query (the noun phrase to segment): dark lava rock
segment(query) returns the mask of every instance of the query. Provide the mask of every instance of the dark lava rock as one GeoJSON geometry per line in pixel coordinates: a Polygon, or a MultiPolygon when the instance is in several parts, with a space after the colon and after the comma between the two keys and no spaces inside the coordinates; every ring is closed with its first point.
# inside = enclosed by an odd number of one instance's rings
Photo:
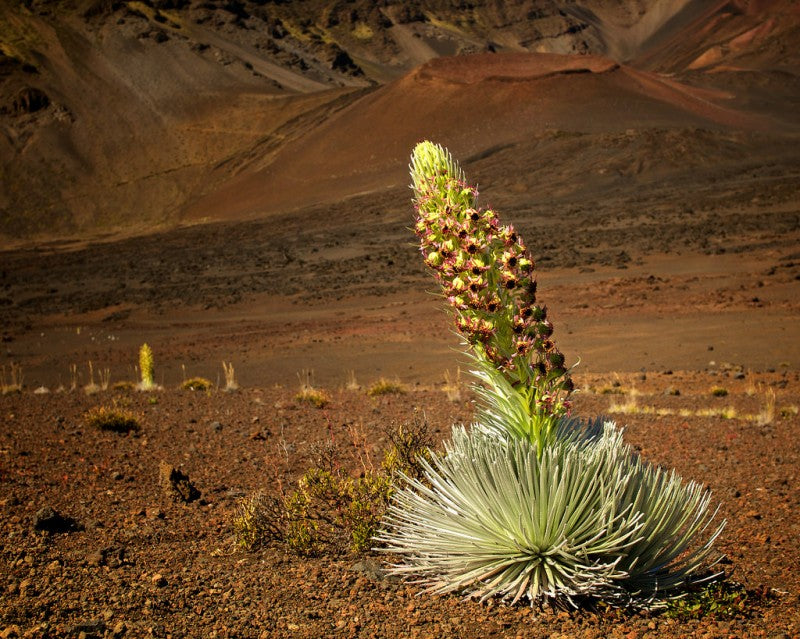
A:
{"type": "Polygon", "coordinates": [[[34,520],[34,529],[52,533],[63,533],[72,532],[78,530],[79,526],[76,520],[70,517],[61,514],[49,506],[45,506],[36,513],[34,520]]]}

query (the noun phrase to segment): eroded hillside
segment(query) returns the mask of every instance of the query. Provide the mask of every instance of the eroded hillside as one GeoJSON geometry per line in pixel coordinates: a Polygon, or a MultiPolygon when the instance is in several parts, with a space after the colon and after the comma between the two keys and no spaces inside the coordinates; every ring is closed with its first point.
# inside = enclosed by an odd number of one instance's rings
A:
{"type": "MultiPolygon", "coordinates": [[[[364,147],[379,139],[379,160],[396,162],[409,144],[423,135],[441,134],[471,154],[549,130],[590,131],[612,123],[617,130],[648,125],[672,126],[686,113],[690,125],[782,127],[793,123],[798,92],[796,46],[800,10],[789,1],[691,3],[686,0],[654,0],[558,2],[554,0],[371,2],[173,0],[1,1],[0,10],[0,233],[8,240],[119,231],[142,233],[181,222],[271,214],[395,185],[398,173],[365,155],[364,147]],[[439,57],[493,52],[565,55],[544,87],[541,79],[512,77],[511,86],[473,85],[474,100],[457,88],[460,78],[425,80],[429,62],[439,57]],[[567,56],[600,56],[623,69],[577,80],[573,71],[592,67],[567,56]],[[619,77],[626,77],[628,124],[603,106],[619,90],[619,77]],[[519,99],[510,96],[507,111],[499,97],[537,91],[531,113],[521,112],[519,99]],[[466,95],[443,107],[443,95],[466,95]],[[315,186],[286,180],[296,173],[315,186]],[[369,120],[382,100],[387,108],[369,120]],[[425,119],[444,120],[438,129],[425,119]],[[486,99],[493,108],[474,108],[486,99]]],[[[471,65],[485,64],[489,57],[478,58],[471,65]]]]}

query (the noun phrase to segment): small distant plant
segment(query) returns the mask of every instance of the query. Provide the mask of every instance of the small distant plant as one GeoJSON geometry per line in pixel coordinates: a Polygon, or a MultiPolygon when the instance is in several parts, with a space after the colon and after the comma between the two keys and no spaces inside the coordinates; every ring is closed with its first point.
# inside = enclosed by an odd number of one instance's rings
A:
{"type": "Polygon", "coordinates": [[[767,388],[764,397],[764,402],[756,420],[758,425],[767,425],[772,424],[775,420],[776,396],[775,391],[771,388],[767,388]]]}
{"type": "Polygon", "coordinates": [[[154,376],[154,363],[152,351],[148,344],[144,343],[141,347],[139,353],[139,364],[141,379],[139,387],[142,390],[150,390],[155,387],[154,376]]]}
{"type": "Polygon", "coordinates": [[[355,371],[351,370],[348,373],[347,380],[345,385],[345,389],[349,391],[357,391],[361,388],[356,378],[355,371]]]}
{"type": "Polygon", "coordinates": [[[181,385],[181,390],[194,391],[210,391],[213,387],[213,383],[208,379],[201,377],[193,377],[183,381],[181,385]]]}
{"type": "Polygon", "coordinates": [[[319,409],[323,408],[329,404],[331,400],[330,395],[323,390],[315,388],[312,382],[313,376],[313,371],[304,371],[297,375],[300,380],[300,390],[295,396],[295,401],[303,403],[307,403],[319,409]]]}
{"type": "Polygon", "coordinates": [[[0,370],[0,394],[4,395],[14,393],[21,393],[23,386],[23,376],[22,367],[17,363],[11,362],[7,373],[5,364],[0,370]]]}
{"type": "Polygon", "coordinates": [[[92,408],[84,414],[84,421],[87,427],[120,433],[127,433],[133,431],[137,431],[141,428],[138,416],[130,410],[121,406],[115,402],[110,406],[97,406],[92,408]]]}
{"type": "Polygon", "coordinates": [[[796,405],[786,405],[781,407],[780,413],[781,418],[787,419],[796,416],[800,413],[800,408],[796,405]]]}
{"type": "Polygon", "coordinates": [[[445,393],[449,401],[454,402],[460,401],[462,397],[461,392],[461,388],[462,384],[461,379],[461,370],[459,366],[454,377],[452,376],[449,369],[445,370],[444,379],[444,384],[442,389],[445,393]]]}
{"type": "Polygon", "coordinates": [[[69,369],[70,371],[70,391],[74,391],[77,389],[78,381],[78,377],[77,364],[71,364],[69,369]]]}
{"type": "Polygon", "coordinates": [[[717,397],[725,397],[729,394],[727,389],[723,387],[716,386],[711,389],[712,396],[717,397]]]}
{"type": "Polygon", "coordinates": [[[624,388],[620,386],[611,386],[603,386],[598,390],[598,394],[605,395],[623,395],[627,393],[624,388]]]}
{"type": "Polygon", "coordinates": [[[239,386],[236,380],[235,375],[234,367],[231,361],[227,363],[223,360],[222,365],[225,379],[225,383],[224,390],[228,392],[232,392],[238,390],[239,386]]]}
{"type": "Polygon", "coordinates": [[[330,403],[331,399],[327,392],[315,388],[307,387],[301,389],[295,396],[295,400],[302,403],[307,403],[319,409],[323,408],[330,403]]]}
{"type": "Polygon", "coordinates": [[[89,382],[84,387],[84,392],[87,394],[92,394],[108,389],[110,381],[110,370],[106,368],[98,370],[99,383],[95,383],[94,368],[93,362],[88,360],[89,382]]]}
{"type": "Polygon", "coordinates": [[[406,392],[405,387],[397,380],[390,380],[385,378],[381,378],[373,383],[367,391],[367,395],[371,397],[375,397],[390,394],[402,394],[406,392]]]}
{"type": "Polygon", "coordinates": [[[111,388],[116,391],[130,391],[136,389],[136,384],[128,380],[123,380],[114,383],[111,388]]]}

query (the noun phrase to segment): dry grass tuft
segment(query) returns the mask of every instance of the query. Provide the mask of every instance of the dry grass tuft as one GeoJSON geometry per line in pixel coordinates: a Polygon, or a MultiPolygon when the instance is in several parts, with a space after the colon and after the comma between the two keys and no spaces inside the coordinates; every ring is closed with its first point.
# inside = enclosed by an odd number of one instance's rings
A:
{"type": "Polygon", "coordinates": [[[764,395],[764,402],[760,411],[756,418],[757,425],[763,426],[772,424],[775,420],[776,400],[776,395],[774,389],[768,387],[764,395]]]}
{"type": "Polygon", "coordinates": [[[402,394],[406,392],[406,388],[401,384],[399,380],[389,380],[385,378],[381,378],[371,385],[367,392],[368,396],[373,397],[391,394],[402,394]]]}
{"type": "Polygon", "coordinates": [[[362,387],[358,384],[354,370],[349,370],[347,380],[345,385],[345,389],[349,391],[359,391],[362,387]]]}
{"type": "Polygon", "coordinates": [[[239,386],[236,380],[234,368],[232,362],[227,362],[223,361],[222,364],[225,380],[225,385],[223,390],[230,392],[238,390],[239,386]]]}
{"type": "Polygon", "coordinates": [[[330,403],[331,398],[325,391],[315,388],[312,382],[313,378],[313,371],[302,370],[298,375],[300,382],[300,390],[295,396],[295,401],[303,403],[308,403],[317,408],[323,408],[330,403]]]}
{"type": "Polygon", "coordinates": [[[213,383],[208,379],[201,377],[193,377],[183,381],[180,387],[181,390],[196,391],[210,391],[213,387],[213,383]]]}
{"type": "Polygon", "coordinates": [[[461,386],[462,388],[461,377],[461,372],[460,368],[457,368],[455,379],[451,376],[449,369],[444,372],[444,384],[442,389],[445,393],[449,401],[456,403],[462,399],[461,386]]]}
{"type": "Polygon", "coordinates": [[[141,429],[139,418],[137,415],[128,409],[121,407],[115,402],[110,406],[97,406],[91,409],[84,414],[84,421],[87,427],[96,428],[100,430],[122,433],[127,433],[133,431],[137,431],[141,429]]]}

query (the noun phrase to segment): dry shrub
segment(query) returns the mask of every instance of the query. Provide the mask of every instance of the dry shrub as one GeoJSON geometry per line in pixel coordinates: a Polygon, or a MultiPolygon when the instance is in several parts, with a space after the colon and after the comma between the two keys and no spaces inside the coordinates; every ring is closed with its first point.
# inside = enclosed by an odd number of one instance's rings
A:
{"type": "Polygon", "coordinates": [[[121,407],[115,402],[110,406],[97,406],[92,408],[84,414],[84,421],[87,427],[96,428],[101,430],[122,433],[126,433],[140,430],[141,427],[139,417],[129,409],[121,407]]]}
{"type": "Polygon", "coordinates": [[[208,379],[201,377],[192,377],[181,383],[181,390],[196,391],[210,391],[213,387],[213,383],[208,379]]]}
{"type": "Polygon", "coordinates": [[[316,408],[323,408],[329,404],[331,400],[330,395],[324,391],[316,388],[312,382],[313,378],[313,371],[304,370],[297,375],[300,382],[300,390],[295,396],[295,401],[302,403],[306,403],[310,404],[316,408]]]}
{"type": "Polygon", "coordinates": [[[402,394],[406,392],[405,387],[397,380],[389,380],[385,378],[381,378],[369,387],[367,394],[368,396],[373,397],[391,394],[402,394]]]}
{"type": "MultiPolygon", "coordinates": [[[[333,555],[369,552],[397,483],[405,481],[404,477],[416,478],[422,475],[420,460],[429,458],[431,441],[426,422],[413,422],[387,432],[391,444],[383,454],[383,462],[378,469],[370,467],[367,455],[359,455],[361,465],[356,474],[343,466],[338,446],[331,442],[319,443],[313,447],[315,465],[308,469],[290,490],[280,489],[274,497],[260,490],[242,501],[233,523],[239,544],[246,549],[254,549],[273,543],[281,544],[293,553],[304,556],[333,555]]],[[[351,431],[356,447],[364,443],[351,431]]]]}

